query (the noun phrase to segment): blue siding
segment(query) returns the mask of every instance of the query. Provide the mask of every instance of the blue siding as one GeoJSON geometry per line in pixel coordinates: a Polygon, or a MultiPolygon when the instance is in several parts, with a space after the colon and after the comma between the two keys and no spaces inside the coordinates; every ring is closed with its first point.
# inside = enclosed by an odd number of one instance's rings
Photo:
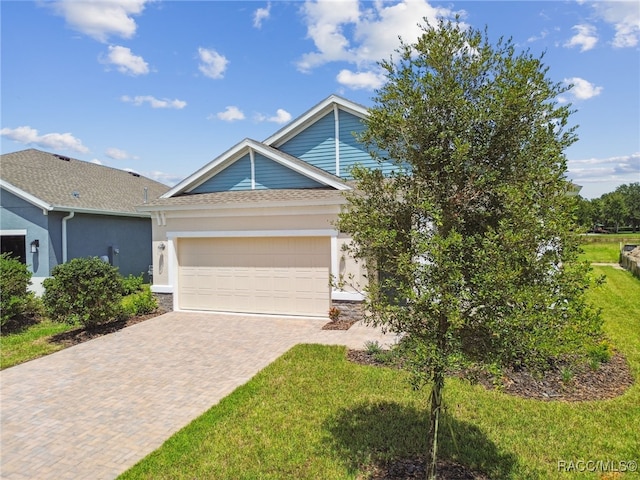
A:
{"type": "Polygon", "coordinates": [[[280,164],[257,153],[254,158],[255,164],[255,185],[256,189],[272,189],[315,188],[325,186],[280,164]]]}
{"type": "Polygon", "coordinates": [[[340,175],[342,178],[351,179],[350,170],[354,165],[358,164],[371,169],[382,169],[385,174],[388,174],[394,167],[391,162],[386,162],[382,165],[373,159],[362,144],[357,141],[357,135],[361,133],[365,130],[365,126],[362,120],[358,117],[349,113],[339,110],[339,117],[340,160],[340,175]]]}
{"type": "Polygon", "coordinates": [[[217,174],[189,192],[190,193],[205,193],[229,191],[247,190],[251,190],[251,167],[249,153],[217,174]]]}
{"type": "Polygon", "coordinates": [[[34,277],[47,277],[50,273],[50,244],[48,232],[48,218],[41,209],[0,188],[0,230],[26,230],[26,263],[34,277]],[[40,247],[36,253],[30,253],[30,243],[35,239],[39,240],[40,247]]]}
{"type": "Polygon", "coordinates": [[[335,175],[335,125],[333,112],[330,112],[294,137],[278,147],[282,151],[299,158],[313,165],[335,175]]]}

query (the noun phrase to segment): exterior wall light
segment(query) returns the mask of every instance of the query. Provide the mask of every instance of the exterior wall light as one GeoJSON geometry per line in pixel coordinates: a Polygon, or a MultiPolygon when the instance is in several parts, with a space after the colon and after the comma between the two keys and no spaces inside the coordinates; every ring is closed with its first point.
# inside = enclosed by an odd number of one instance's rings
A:
{"type": "Polygon", "coordinates": [[[37,239],[35,240],[33,240],[30,244],[30,249],[31,253],[37,253],[40,245],[39,244],[39,240],[37,239]]]}
{"type": "Polygon", "coordinates": [[[159,251],[164,251],[166,247],[164,243],[161,242],[158,246],[159,247],[157,247],[159,251]]]}

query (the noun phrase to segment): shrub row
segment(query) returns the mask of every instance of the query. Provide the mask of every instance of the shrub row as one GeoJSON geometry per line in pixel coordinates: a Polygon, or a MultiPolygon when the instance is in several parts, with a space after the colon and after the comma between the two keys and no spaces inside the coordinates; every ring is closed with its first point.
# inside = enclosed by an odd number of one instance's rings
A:
{"type": "MultiPolygon", "coordinates": [[[[66,263],[58,265],[52,270],[52,276],[42,283],[45,290],[42,301],[46,313],[52,320],[71,323],[79,323],[89,328],[105,322],[134,315],[151,313],[158,307],[148,285],[144,285],[143,275],[123,277],[118,273],[118,269],[96,257],[73,259],[66,263]]],[[[15,320],[26,314],[30,306],[37,302],[34,293],[27,291],[32,275],[24,264],[3,254],[0,259],[0,274],[2,325],[11,320],[15,320]]]]}

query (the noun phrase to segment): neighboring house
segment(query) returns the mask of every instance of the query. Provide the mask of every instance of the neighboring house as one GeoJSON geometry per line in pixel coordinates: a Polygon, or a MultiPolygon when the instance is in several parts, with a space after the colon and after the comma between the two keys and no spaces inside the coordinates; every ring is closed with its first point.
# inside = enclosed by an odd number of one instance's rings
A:
{"type": "Polygon", "coordinates": [[[33,274],[32,281],[34,290],[41,294],[43,280],[48,277],[55,266],[73,258],[92,256],[101,257],[118,267],[123,275],[147,273],[151,262],[151,217],[149,213],[136,210],[136,206],[152,200],[167,192],[169,187],[140,175],[33,149],[6,154],[0,157],[0,229],[2,253],[9,252],[28,265],[33,274]]]}
{"type": "Polygon", "coordinates": [[[245,139],[194,173],[158,199],[138,208],[153,215],[153,292],[172,295],[175,310],[199,310],[326,317],[331,306],[345,302],[361,302],[362,293],[349,289],[342,290],[331,284],[330,279],[350,274],[362,280],[363,269],[343,252],[342,245],[349,240],[336,229],[335,222],[342,206],[346,203],[343,192],[351,188],[348,184],[350,168],[356,163],[373,168],[391,169],[391,164],[380,167],[357,141],[354,134],[363,132],[366,107],[332,95],[262,142],[245,139]]]}

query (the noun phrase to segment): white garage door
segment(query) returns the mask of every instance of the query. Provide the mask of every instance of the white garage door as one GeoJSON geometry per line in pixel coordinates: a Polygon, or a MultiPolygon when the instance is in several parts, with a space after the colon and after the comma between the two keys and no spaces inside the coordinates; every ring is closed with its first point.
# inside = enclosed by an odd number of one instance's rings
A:
{"type": "Polygon", "coordinates": [[[329,308],[330,298],[329,273],[330,257],[330,241],[328,237],[261,237],[257,238],[183,238],[178,240],[179,286],[179,308],[189,309],[255,313],[326,316],[329,308]]]}

